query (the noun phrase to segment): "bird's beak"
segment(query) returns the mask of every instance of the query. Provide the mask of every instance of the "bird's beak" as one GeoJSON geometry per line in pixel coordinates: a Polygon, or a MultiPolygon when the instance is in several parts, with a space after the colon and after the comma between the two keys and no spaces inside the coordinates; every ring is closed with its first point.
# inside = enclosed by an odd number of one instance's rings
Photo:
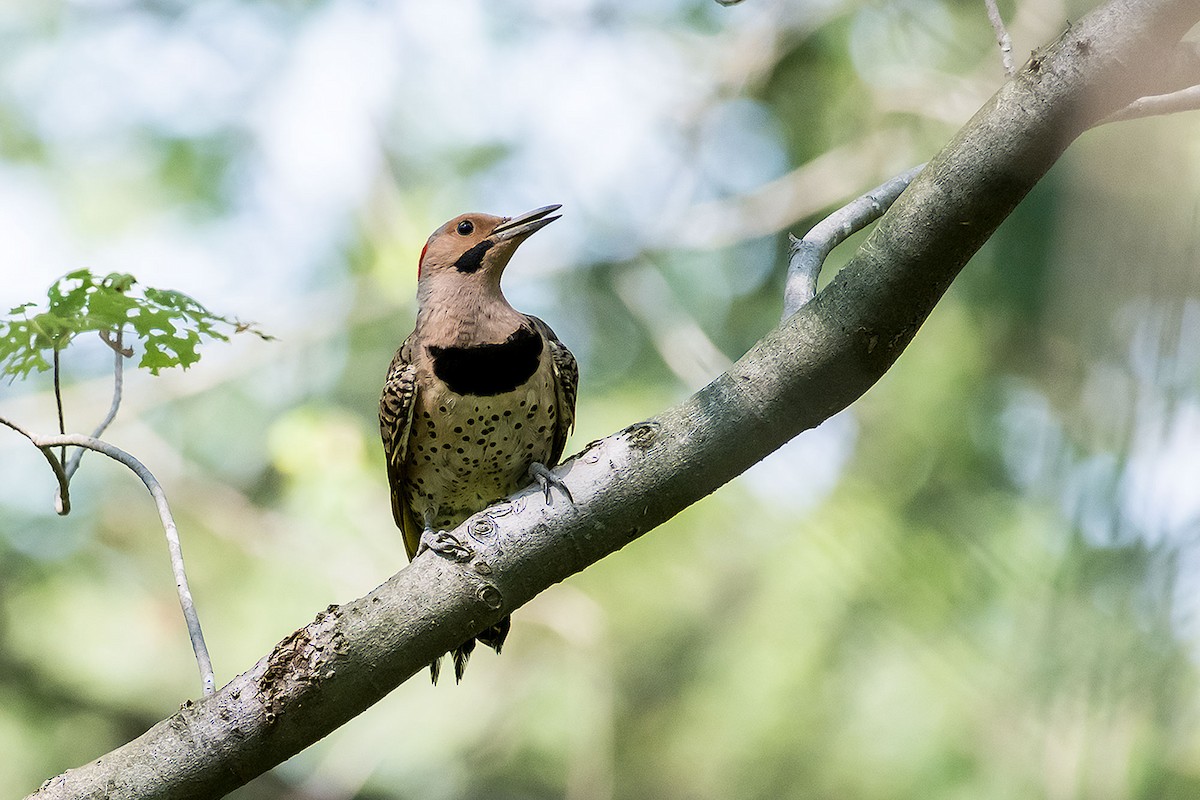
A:
{"type": "Polygon", "coordinates": [[[511,218],[504,219],[492,232],[489,238],[497,242],[513,239],[522,239],[558,219],[561,215],[546,216],[561,208],[561,204],[555,204],[539,208],[511,218]]]}

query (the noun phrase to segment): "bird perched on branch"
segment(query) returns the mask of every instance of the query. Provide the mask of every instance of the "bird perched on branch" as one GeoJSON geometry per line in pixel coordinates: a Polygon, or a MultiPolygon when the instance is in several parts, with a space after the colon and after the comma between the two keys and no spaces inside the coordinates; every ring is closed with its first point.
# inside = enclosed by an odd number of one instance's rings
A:
{"type": "MultiPolygon", "coordinates": [[[[473,514],[536,480],[550,502],[552,485],[571,495],[549,471],[560,459],[574,419],[578,372],[574,357],[544,321],[513,309],[499,287],[502,274],[520,243],[555,219],[559,205],[551,205],[511,218],[472,213],[456,217],[433,232],[422,251],[418,268],[416,327],[399,348],[389,368],[380,401],[380,422],[395,521],[402,531],[409,559],[429,548],[440,550],[445,544],[445,533],[473,514]]],[[[499,653],[511,624],[508,616],[451,651],[458,681],[477,640],[499,653]]],[[[432,680],[437,681],[440,658],[430,665],[432,680]]]]}

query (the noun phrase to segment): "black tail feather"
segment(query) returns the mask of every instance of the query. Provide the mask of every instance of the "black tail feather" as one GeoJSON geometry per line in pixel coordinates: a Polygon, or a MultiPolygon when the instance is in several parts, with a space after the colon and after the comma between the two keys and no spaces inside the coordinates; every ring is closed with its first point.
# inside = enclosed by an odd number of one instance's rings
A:
{"type": "Polygon", "coordinates": [[[456,648],[451,652],[455,673],[456,683],[461,682],[466,666],[468,660],[475,647],[475,639],[471,638],[456,648]]]}
{"type": "Polygon", "coordinates": [[[511,618],[506,616],[494,625],[477,634],[476,638],[481,643],[489,647],[499,654],[509,632],[511,625],[511,618]]]}
{"type": "Polygon", "coordinates": [[[441,657],[439,657],[430,663],[429,667],[432,684],[436,686],[440,673],[441,657]]]}
{"type": "MultiPolygon", "coordinates": [[[[452,650],[450,654],[453,662],[456,682],[461,682],[468,660],[476,645],[477,641],[489,647],[499,654],[510,630],[511,624],[511,618],[506,616],[494,625],[486,629],[452,650]]],[[[436,686],[440,671],[441,658],[440,657],[429,664],[432,683],[436,686]]]]}

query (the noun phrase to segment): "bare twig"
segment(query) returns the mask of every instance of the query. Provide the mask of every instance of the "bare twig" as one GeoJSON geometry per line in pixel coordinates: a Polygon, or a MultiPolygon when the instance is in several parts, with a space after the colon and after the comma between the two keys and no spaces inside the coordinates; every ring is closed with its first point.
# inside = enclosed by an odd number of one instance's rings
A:
{"type": "Polygon", "coordinates": [[[887,181],[844,206],[811,228],[802,239],[793,238],[784,295],[784,310],[782,316],[785,320],[815,296],[818,276],[825,260],[833,249],[851,236],[882,216],[925,166],[921,164],[887,181]]]}
{"type": "Polygon", "coordinates": [[[1012,77],[1015,73],[1015,68],[1012,56],[1012,48],[1011,39],[997,6],[996,0],[985,0],[988,16],[995,33],[997,42],[1001,52],[1002,62],[1006,77],[1012,77]]]}
{"type": "MultiPolygon", "coordinates": [[[[732,363],[708,338],[693,320],[677,308],[661,275],[647,268],[623,273],[617,280],[617,292],[627,307],[648,329],[661,356],[679,378],[689,385],[699,386],[711,380],[713,375],[727,369],[732,363]]],[[[784,293],[784,321],[815,296],[818,277],[824,262],[835,247],[882,216],[925,165],[921,164],[892,178],[837,210],[812,227],[802,239],[791,236],[792,247],[784,293]]]]}
{"type": "MultiPolygon", "coordinates": [[[[93,438],[99,438],[115,418],[121,403],[123,391],[123,359],[132,356],[132,350],[122,347],[122,330],[117,330],[114,336],[107,336],[107,331],[101,331],[101,339],[114,350],[114,384],[112,401],[108,412],[92,433],[93,438]]],[[[68,481],[79,467],[85,448],[78,448],[65,463],[65,470],[68,481]]]]}
{"type": "Polygon", "coordinates": [[[56,511],[60,516],[70,513],[69,480],[58,457],[54,455],[52,448],[40,445],[36,436],[15,423],[3,417],[0,417],[0,425],[4,425],[28,439],[40,450],[52,469],[59,484],[59,489],[56,495],[56,511]]]}
{"type": "MultiPolygon", "coordinates": [[[[60,434],[65,434],[64,412],[62,399],[60,369],[60,350],[56,345],[53,349],[52,363],[53,361],[53,383],[57,412],[58,426],[60,434]]],[[[65,463],[67,459],[65,446],[60,451],[59,459],[61,463],[65,463]]]]}
{"type": "Polygon", "coordinates": [[[47,458],[59,482],[64,515],[69,508],[68,477],[52,448],[74,446],[99,452],[125,465],[140,478],[154,499],[164,529],[180,602],[201,676],[203,695],[212,695],[215,691],[215,677],[188,583],[178,530],[161,485],[149,470],[135,457],[111,444],[93,437],[76,434],[62,434],[51,436],[38,436],[27,431],[18,425],[0,416],[0,423],[29,439],[47,458]]]}
{"type": "Polygon", "coordinates": [[[1098,122],[1097,126],[1114,122],[1175,113],[1200,109],[1200,84],[1166,94],[1149,96],[1140,98],[1098,122]]]}
{"type": "Polygon", "coordinates": [[[215,680],[212,666],[188,584],[182,550],[177,528],[161,485],[149,470],[134,456],[108,443],[93,437],[75,434],[33,438],[34,443],[40,447],[63,445],[77,446],[101,453],[125,465],[140,478],[154,499],[166,537],[181,607],[184,615],[202,679],[204,695],[212,695],[215,690],[215,680]]]}

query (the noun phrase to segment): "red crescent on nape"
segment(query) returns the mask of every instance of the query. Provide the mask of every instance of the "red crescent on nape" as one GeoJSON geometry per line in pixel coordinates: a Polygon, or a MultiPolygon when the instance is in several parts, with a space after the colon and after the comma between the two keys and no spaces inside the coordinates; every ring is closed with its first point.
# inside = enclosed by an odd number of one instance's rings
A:
{"type": "Polygon", "coordinates": [[[421,271],[428,246],[428,241],[422,248],[418,264],[418,281],[421,276],[421,271]]]}

